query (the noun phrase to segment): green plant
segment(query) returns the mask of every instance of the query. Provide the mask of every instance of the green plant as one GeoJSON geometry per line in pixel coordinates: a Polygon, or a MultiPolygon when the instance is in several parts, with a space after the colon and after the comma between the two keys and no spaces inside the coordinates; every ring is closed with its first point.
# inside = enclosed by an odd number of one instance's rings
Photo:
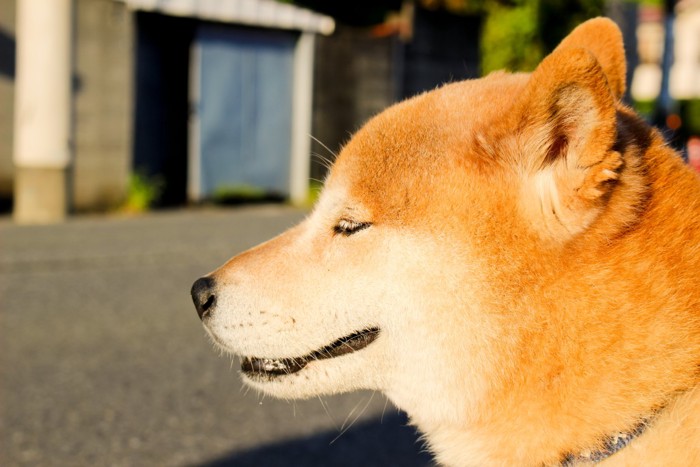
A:
{"type": "Polygon", "coordinates": [[[502,68],[512,71],[529,71],[535,68],[544,56],[556,47],[559,42],[576,26],[587,19],[602,15],[604,11],[604,0],[485,0],[482,9],[486,17],[482,33],[481,50],[483,75],[502,68]]]}
{"type": "Polygon", "coordinates": [[[692,99],[688,100],[680,101],[680,106],[684,125],[689,134],[700,135],[700,99],[692,99]]]}
{"type": "Polygon", "coordinates": [[[141,172],[133,172],[129,177],[127,195],[126,199],[120,210],[125,212],[134,213],[141,213],[150,210],[159,199],[163,191],[164,183],[161,177],[149,177],[141,172]]]}
{"type": "Polygon", "coordinates": [[[262,188],[251,185],[243,184],[234,184],[230,185],[221,185],[216,187],[212,195],[212,202],[225,204],[230,203],[239,203],[261,201],[270,198],[270,194],[262,188]]]}
{"type": "Polygon", "coordinates": [[[323,188],[323,182],[316,180],[310,180],[306,204],[307,207],[312,207],[317,201],[323,188]]]}
{"type": "Polygon", "coordinates": [[[495,2],[490,4],[488,8],[481,41],[482,62],[482,73],[486,74],[496,70],[504,69],[512,71],[528,71],[534,69],[543,56],[543,47],[539,36],[538,21],[538,7],[537,2],[532,1],[513,6],[505,6],[495,2]]]}
{"type": "Polygon", "coordinates": [[[645,118],[649,120],[653,117],[656,104],[656,100],[634,100],[633,105],[634,109],[645,118]]]}

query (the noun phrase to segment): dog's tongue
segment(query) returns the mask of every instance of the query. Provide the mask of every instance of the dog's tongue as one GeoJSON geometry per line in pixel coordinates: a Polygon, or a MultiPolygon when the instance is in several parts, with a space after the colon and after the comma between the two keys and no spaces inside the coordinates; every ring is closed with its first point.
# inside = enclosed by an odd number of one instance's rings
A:
{"type": "Polygon", "coordinates": [[[301,358],[276,359],[262,358],[252,358],[248,357],[243,360],[241,367],[242,371],[246,373],[253,373],[277,375],[291,374],[301,370],[306,366],[307,362],[305,359],[301,358]]]}

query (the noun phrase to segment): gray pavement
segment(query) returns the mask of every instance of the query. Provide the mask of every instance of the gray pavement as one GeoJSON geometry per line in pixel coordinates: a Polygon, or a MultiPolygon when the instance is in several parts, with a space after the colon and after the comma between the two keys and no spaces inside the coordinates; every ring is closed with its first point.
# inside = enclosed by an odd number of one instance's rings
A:
{"type": "Polygon", "coordinates": [[[75,218],[64,224],[47,227],[17,227],[6,218],[0,220],[0,466],[358,466],[419,466],[431,464],[412,427],[406,427],[406,420],[381,394],[361,393],[297,402],[272,400],[242,389],[235,360],[218,354],[205,336],[190,300],[189,288],[196,278],[221,264],[225,259],[280,232],[303,218],[304,212],[278,205],[229,209],[209,209],[162,212],[138,218],[89,216],[75,218]],[[351,428],[339,436],[341,427],[362,413],[351,428]]]}

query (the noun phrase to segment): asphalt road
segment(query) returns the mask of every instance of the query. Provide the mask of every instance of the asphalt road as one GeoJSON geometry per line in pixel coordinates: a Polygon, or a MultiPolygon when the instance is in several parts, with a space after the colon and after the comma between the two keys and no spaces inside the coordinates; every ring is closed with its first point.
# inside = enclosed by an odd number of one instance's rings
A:
{"type": "Polygon", "coordinates": [[[0,220],[0,466],[14,466],[418,466],[431,465],[407,420],[380,394],[362,393],[293,402],[273,400],[242,389],[235,361],[215,351],[205,335],[188,295],[192,282],[233,255],[272,236],[297,222],[305,213],[278,205],[251,208],[194,210],[158,213],[139,218],[79,217],[61,225],[46,227],[17,227],[6,218],[0,220]]]}

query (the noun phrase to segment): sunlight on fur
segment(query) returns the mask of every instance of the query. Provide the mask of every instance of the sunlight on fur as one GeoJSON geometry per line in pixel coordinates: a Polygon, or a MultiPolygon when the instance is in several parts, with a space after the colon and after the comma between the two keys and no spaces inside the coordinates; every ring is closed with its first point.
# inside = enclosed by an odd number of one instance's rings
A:
{"type": "MultiPolygon", "coordinates": [[[[243,381],[263,394],[285,398],[319,397],[325,394],[367,389],[382,393],[408,415],[440,464],[454,466],[604,465],[609,466],[700,466],[700,180],[647,124],[620,101],[625,89],[624,51],[620,32],[613,22],[599,17],[578,27],[530,74],[494,73],[481,79],[449,84],[388,108],[360,129],[337,156],[315,209],[302,224],[236,257],[194,285],[192,295],[207,332],[222,352],[240,355],[243,381]]],[[[363,412],[361,407],[350,413],[340,428],[340,437],[363,412]]]]}

